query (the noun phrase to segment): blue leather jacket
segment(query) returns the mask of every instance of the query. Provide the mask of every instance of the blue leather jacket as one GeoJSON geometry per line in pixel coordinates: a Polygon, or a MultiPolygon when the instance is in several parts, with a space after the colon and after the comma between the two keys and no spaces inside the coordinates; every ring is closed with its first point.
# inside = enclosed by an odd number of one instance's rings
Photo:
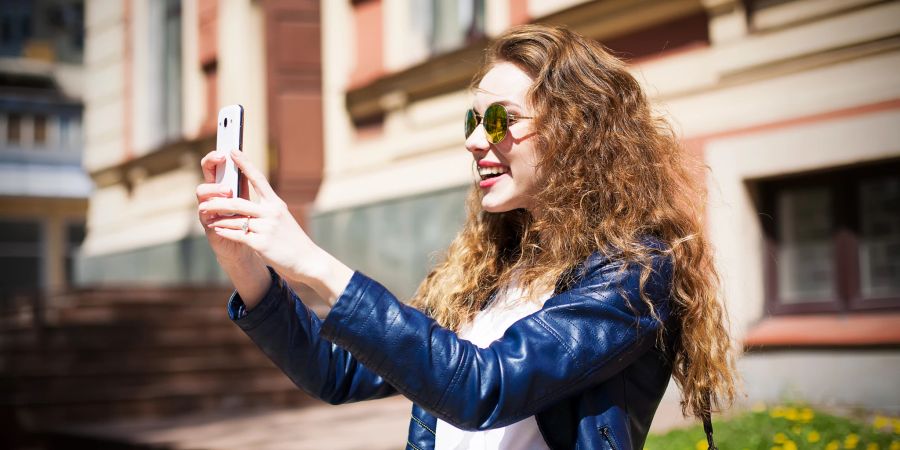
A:
{"type": "MultiPolygon", "coordinates": [[[[657,333],[661,326],[638,295],[640,265],[632,264],[622,271],[622,263],[595,254],[573,272],[572,283],[558,288],[541,310],[516,322],[499,339],[486,348],[479,348],[415,309],[405,305],[375,281],[357,271],[324,321],[316,317],[273,271],[273,283],[262,301],[249,312],[236,292],[229,301],[228,314],[275,363],[306,393],[333,404],[380,398],[400,392],[414,403],[406,449],[421,450],[434,448],[436,417],[466,431],[502,427],[533,415],[546,442],[552,449],[642,449],[654,413],[671,376],[671,357],[657,349],[657,333]]],[[[664,257],[656,257],[644,290],[663,325],[669,323],[671,264],[664,257]]],[[[666,349],[673,338],[666,325],[666,349]]]]}

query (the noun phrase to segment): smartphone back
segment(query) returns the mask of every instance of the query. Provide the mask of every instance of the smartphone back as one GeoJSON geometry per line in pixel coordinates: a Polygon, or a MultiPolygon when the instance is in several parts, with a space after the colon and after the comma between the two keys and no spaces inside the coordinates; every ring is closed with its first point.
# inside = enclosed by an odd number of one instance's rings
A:
{"type": "Polygon", "coordinates": [[[225,156],[225,162],[216,167],[216,182],[231,187],[234,198],[240,196],[240,174],[230,155],[231,150],[237,150],[242,151],[242,143],[244,119],[244,111],[242,105],[236,104],[223,107],[218,114],[216,150],[225,156]]]}

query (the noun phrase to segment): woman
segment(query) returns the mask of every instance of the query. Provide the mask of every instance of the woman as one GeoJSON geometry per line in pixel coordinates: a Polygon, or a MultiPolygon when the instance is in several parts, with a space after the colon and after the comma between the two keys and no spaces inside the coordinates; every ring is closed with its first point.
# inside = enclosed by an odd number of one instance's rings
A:
{"type": "Polygon", "coordinates": [[[407,307],[374,281],[350,269],[315,245],[297,224],[262,175],[238,153],[233,157],[260,196],[260,203],[224,198],[231,194],[212,183],[217,156],[211,152],[202,162],[207,183],[198,187],[200,218],[215,254],[237,288],[228,305],[231,318],[305,391],[332,404],[403,394],[414,402],[407,448],[525,448],[640,449],[671,375],[681,387],[683,411],[700,417],[734,400],[734,371],[724,310],[717,298],[717,278],[709,246],[703,236],[700,198],[670,125],[653,115],[641,88],[622,63],[592,41],[561,28],[533,25],[513,28],[490,45],[482,71],[475,77],[473,109],[466,113],[466,147],[477,165],[478,179],[470,197],[468,222],[448,250],[447,258],[428,275],[407,307]],[[334,306],[324,322],[315,317],[281,280],[305,283],[334,306]]]}

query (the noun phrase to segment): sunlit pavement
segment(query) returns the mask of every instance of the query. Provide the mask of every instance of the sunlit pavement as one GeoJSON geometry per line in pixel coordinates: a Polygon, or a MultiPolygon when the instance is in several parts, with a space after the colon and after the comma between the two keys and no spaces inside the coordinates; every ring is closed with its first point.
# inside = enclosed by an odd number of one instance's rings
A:
{"type": "Polygon", "coordinates": [[[96,436],[101,435],[107,439],[155,448],[190,449],[338,449],[401,449],[405,446],[411,407],[411,403],[403,397],[397,396],[386,399],[338,406],[323,404],[290,410],[281,410],[226,417],[210,416],[105,426],[88,432],[96,436]]]}
{"type": "MultiPolygon", "coordinates": [[[[361,449],[382,450],[405,448],[411,403],[400,395],[386,399],[336,406],[321,403],[297,409],[256,412],[238,416],[201,416],[158,421],[103,426],[92,429],[80,428],[79,433],[85,433],[111,441],[134,444],[138,448],[205,449],[223,450],[228,449],[319,449],[326,448],[340,450],[361,449]]],[[[677,400],[665,399],[657,411],[652,428],[653,433],[694,423],[691,419],[682,418],[677,400]]]]}

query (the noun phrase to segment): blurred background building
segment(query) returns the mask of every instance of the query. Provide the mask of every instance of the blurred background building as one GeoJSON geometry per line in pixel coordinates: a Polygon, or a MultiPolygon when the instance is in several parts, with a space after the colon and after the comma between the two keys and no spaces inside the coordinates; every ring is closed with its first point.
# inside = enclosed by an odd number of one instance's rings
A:
{"type": "MultiPolygon", "coordinates": [[[[215,115],[220,106],[240,102],[246,109],[245,149],[317,242],[347,263],[381,281],[401,297],[409,297],[466,217],[462,201],[472,185],[471,156],[464,150],[461,118],[472,102],[467,87],[489,40],[513,25],[532,22],[561,24],[600,42],[628,62],[659,110],[676,124],[687,150],[707,164],[708,228],[717,256],[736,343],[747,351],[740,361],[748,402],[789,400],[900,412],[900,308],[900,2],[867,0],[327,0],[92,0],[82,3],[3,1],[0,127],[2,181],[3,279],[46,290],[72,279],[75,287],[48,297],[42,317],[10,322],[3,368],[9,387],[4,410],[24,428],[59,428],[60,424],[309,404],[226,319],[222,310],[228,285],[205,241],[196,216],[194,188],[201,181],[198,160],[214,147],[215,115]],[[71,271],[65,260],[80,239],[86,217],[86,237],[71,271]],[[61,30],[83,18],[85,34],[61,30]],[[83,98],[85,131],[79,127],[83,98]]],[[[674,382],[654,423],[658,428],[676,423],[680,412],[674,382]]],[[[405,412],[396,418],[405,429],[405,412]]]]}
{"type": "Polygon", "coordinates": [[[82,121],[84,24],[82,3],[75,1],[4,1],[0,10],[0,163],[0,287],[7,303],[15,297],[29,298],[43,291],[60,290],[70,285],[73,277],[72,258],[83,237],[87,200],[91,190],[91,181],[81,166],[82,150],[82,121]]]}

